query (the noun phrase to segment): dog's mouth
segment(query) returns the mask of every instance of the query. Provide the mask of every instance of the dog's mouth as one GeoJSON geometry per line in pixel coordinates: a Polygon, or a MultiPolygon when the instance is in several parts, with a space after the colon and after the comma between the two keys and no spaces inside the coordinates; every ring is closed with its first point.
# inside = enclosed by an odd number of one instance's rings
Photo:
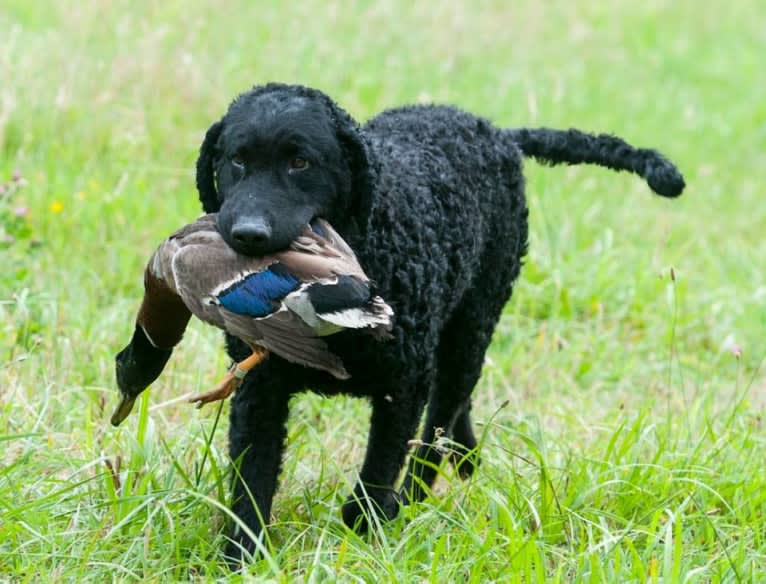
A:
{"type": "Polygon", "coordinates": [[[235,251],[239,254],[251,257],[260,257],[280,252],[286,250],[290,245],[293,239],[273,240],[263,244],[243,244],[235,241],[227,240],[227,244],[235,251]]]}

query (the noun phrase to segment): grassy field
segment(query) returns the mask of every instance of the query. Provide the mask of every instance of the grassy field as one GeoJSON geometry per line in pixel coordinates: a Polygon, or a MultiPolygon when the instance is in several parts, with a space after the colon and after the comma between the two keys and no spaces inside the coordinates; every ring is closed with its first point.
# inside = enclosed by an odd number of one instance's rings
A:
{"type": "Polygon", "coordinates": [[[766,366],[766,86],[764,14],[758,0],[694,2],[690,0],[417,3],[413,2],[209,2],[98,0],[51,2],[5,0],[0,8],[0,301],[0,582],[68,582],[212,580],[227,575],[220,553],[227,519],[226,404],[216,427],[216,406],[196,412],[180,398],[210,385],[227,366],[217,331],[194,324],[166,372],[126,425],[115,431],[107,422],[114,403],[113,354],[128,340],[141,291],[141,267],[159,238],[198,214],[192,169],[202,135],[237,93],[269,79],[319,86],[362,121],[385,107],[421,100],[455,103],[504,125],[542,125],[614,132],[639,145],[657,147],[680,164],[689,188],[678,202],[656,199],[639,179],[594,168],[549,169],[528,163],[531,239],[526,269],[498,328],[474,402],[484,464],[472,481],[460,482],[446,466],[432,497],[363,539],[343,528],[338,511],[362,461],[368,407],[362,401],[305,396],[294,401],[288,451],[264,558],[251,566],[252,575],[277,581],[722,582],[766,581],[766,366]]]}

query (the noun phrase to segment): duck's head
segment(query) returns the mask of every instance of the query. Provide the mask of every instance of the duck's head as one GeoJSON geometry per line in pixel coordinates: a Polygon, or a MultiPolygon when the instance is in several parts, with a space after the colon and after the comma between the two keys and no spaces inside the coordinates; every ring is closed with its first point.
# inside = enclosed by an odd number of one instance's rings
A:
{"type": "Polygon", "coordinates": [[[158,378],[172,353],[172,349],[157,348],[150,342],[141,326],[137,324],[132,338],[129,344],[116,355],[116,378],[121,400],[111,416],[111,424],[116,427],[129,415],[138,396],[158,378]]]}

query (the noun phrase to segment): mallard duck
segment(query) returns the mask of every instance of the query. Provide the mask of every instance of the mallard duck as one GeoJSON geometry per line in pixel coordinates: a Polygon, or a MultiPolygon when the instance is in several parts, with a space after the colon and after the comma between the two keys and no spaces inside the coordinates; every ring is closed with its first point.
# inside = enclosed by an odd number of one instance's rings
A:
{"type": "Polygon", "coordinates": [[[110,421],[116,427],[129,414],[138,395],[159,376],[176,344],[180,342],[191,315],[242,339],[253,351],[243,362],[234,364],[221,382],[210,391],[193,396],[189,401],[198,406],[228,397],[249,371],[271,351],[289,361],[326,371],[339,379],[347,379],[349,375],[340,359],[330,352],[322,337],[347,329],[366,329],[380,338],[387,337],[392,325],[393,310],[383,299],[373,294],[370,281],[360,266],[353,251],[326,221],[319,219],[312,222],[288,249],[267,256],[253,257],[238,254],[225,243],[216,226],[216,214],[208,214],[174,233],[161,244],[149,261],[144,274],[145,291],[132,340],[116,357],[116,375],[122,398],[110,421]]]}

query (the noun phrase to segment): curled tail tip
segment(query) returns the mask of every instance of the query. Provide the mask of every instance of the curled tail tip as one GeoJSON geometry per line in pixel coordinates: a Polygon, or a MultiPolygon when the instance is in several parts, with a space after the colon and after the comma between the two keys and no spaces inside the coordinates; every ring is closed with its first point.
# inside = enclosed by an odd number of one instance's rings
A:
{"type": "Polygon", "coordinates": [[[651,189],[660,196],[671,198],[675,198],[681,195],[685,187],[685,182],[683,177],[679,170],[670,162],[663,159],[648,168],[644,176],[651,189]]]}
{"type": "Polygon", "coordinates": [[[677,168],[658,151],[650,149],[635,148],[620,138],[609,134],[591,134],[574,129],[564,130],[518,128],[507,131],[507,134],[524,155],[533,157],[542,163],[552,165],[564,163],[569,164],[591,163],[613,169],[633,172],[644,178],[654,192],[663,197],[674,198],[681,195],[685,187],[685,181],[677,168]]]}

